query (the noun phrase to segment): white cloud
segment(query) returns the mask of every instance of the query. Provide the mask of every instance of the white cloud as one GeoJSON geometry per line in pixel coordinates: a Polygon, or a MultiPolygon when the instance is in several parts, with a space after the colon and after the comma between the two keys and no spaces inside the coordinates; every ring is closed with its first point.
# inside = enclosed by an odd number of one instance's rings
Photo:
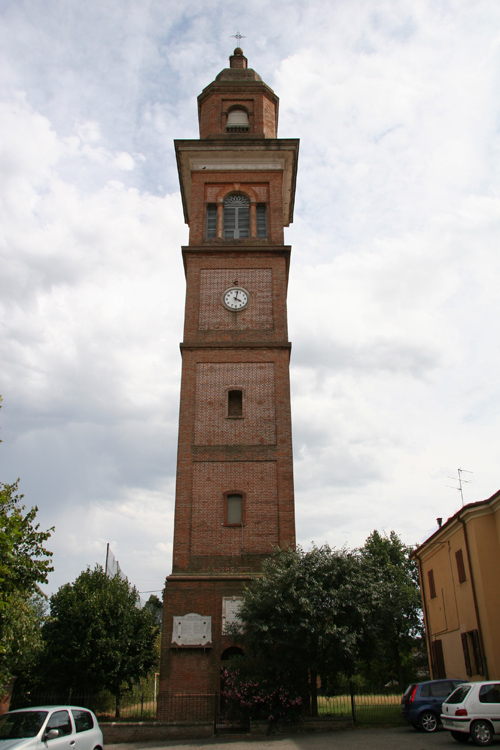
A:
{"type": "Polygon", "coordinates": [[[408,544],[422,539],[460,504],[458,492],[448,488],[459,466],[474,472],[464,492],[467,501],[483,499],[498,489],[499,327],[497,307],[499,200],[498,73],[500,7],[496,0],[401,4],[398,0],[258,3],[245,8],[221,2],[208,8],[199,0],[184,4],[131,1],[125,9],[93,2],[49,11],[21,1],[10,6],[0,33],[3,59],[0,160],[0,299],[3,480],[11,481],[20,475],[27,502],[39,504],[41,525],[56,525],[53,588],[103,557],[109,540],[125,572],[141,588],[159,588],[170,569],[184,287],[180,246],[186,242],[172,139],[198,137],[196,97],[226,64],[239,23],[249,63],[280,96],[280,136],[301,138],[295,219],[285,238],[293,245],[289,295],[298,541],[358,545],[374,529],[396,529],[408,544]]]}

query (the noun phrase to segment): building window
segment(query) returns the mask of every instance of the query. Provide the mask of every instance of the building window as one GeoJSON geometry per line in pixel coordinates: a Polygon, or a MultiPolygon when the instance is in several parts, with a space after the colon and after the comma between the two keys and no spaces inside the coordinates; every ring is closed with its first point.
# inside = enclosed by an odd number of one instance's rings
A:
{"type": "Polygon", "coordinates": [[[446,674],[444,658],[443,651],[442,642],[441,640],[437,640],[432,642],[431,647],[431,655],[433,667],[433,679],[442,679],[446,678],[446,674]]]}
{"type": "Polygon", "coordinates": [[[214,204],[208,204],[206,211],[206,238],[216,238],[217,218],[217,206],[214,204]]]}
{"type": "Polygon", "coordinates": [[[460,583],[466,582],[466,574],[463,556],[463,552],[461,548],[455,553],[458,575],[458,579],[460,583]]]}
{"type": "Polygon", "coordinates": [[[462,633],[461,636],[464,659],[466,668],[466,672],[468,676],[472,676],[472,670],[470,656],[467,633],[462,633]]]}
{"type": "Polygon", "coordinates": [[[243,495],[239,493],[228,493],[226,496],[226,525],[231,526],[243,526],[243,495]]]}
{"type": "Polygon", "coordinates": [[[257,204],[256,208],[257,228],[257,237],[266,238],[267,236],[267,209],[266,204],[257,204]]]}
{"type": "Polygon", "coordinates": [[[437,595],[436,592],[435,584],[433,571],[432,569],[428,571],[428,576],[429,586],[430,598],[436,598],[437,595]]]}
{"type": "Polygon", "coordinates": [[[226,132],[249,132],[249,122],[248,113],[243,109],[236,109],[231,110],[228,114],[226,125],[226,132]]]}
{"type": "Polygon", "coordinates": [[[484,670],[482,654],[478,630],[476,629],[471,631],[461,634],[462,645],[467,675],[470,676],[474,674],[484,675],[484,670]],[[471,654],[474,656],[474,663],[472,663],[471,654]]]}
{"type": "Polygon", "coordinates": [[[224,201],[223,237],[226,239],[237,239],[248,238],[250,235],[250,202],[248,198],[241,194],[231,194],[224,201]]]}
{"type": "Polygon", "coordinates": [[[243,394],[242,390],[230,389],[227,394],[227,414],[228,418],[239,418],[243,417],[243,394]]]}
{"type": "Polygon", "coordinates": [[[470,632],[471,637],[472,635],[472,640],[474,657],[476,665],[476,670],[477,674],[483,675],[484,673],[483,662],[481,648],[480,644],[479,633],[477,629],[470,632]]]}

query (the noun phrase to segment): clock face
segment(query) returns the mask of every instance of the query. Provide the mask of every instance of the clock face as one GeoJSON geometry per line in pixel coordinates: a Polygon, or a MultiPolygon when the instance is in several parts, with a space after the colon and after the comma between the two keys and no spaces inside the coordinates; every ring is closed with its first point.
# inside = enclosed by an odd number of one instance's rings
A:
{"type": "Polygon", "coordinates": [[[250,298],[249,293],[244,289],[240,287],[231,287],[224,292],[222,298],[223,303],[226,308],[232,311],[236,311],[244,309],[248,305],[250,298]]]}

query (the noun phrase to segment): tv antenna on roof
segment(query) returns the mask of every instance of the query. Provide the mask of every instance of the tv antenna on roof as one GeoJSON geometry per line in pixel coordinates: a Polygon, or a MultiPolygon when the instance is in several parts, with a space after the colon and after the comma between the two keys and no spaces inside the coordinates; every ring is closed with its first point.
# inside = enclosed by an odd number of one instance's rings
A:
{"type": "MultiPolygon", "coordinates": [[[[465,470],[461,468],[458,468],[458,475],[459,487],[454,487],[448,486],[460,492],[461,496],[462,504],[462,508],[464,505],[463,488],[463,484],[472,482],[472,480],[466,480],[462,478],[462,473],[474,473],[471,471],[465,470]]],[[[455,477],[447,477],[453,479],[455,477]]]]}

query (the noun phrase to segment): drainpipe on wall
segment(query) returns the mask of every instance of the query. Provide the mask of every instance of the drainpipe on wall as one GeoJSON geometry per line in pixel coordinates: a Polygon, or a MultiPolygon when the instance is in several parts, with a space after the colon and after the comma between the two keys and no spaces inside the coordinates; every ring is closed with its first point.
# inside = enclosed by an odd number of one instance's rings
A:
{"type": "Polygon", "coordinates": [[[424,625],[428,656],[428,661],[431,680],[434,679],[434,674],[431,643],[430,636],[430,628],[428,622],[428,616],[426,602],[424,583],[424,579],[422,571],[422,564],[420,558],[415,551],[414,555],[417,561],[419,573],[420,584],[422,596],[422,605],[424,621],[424,625]]]}
{"type": "Polygon", "coordinates": [[[489,675],[487,659],[484,647],[483,637],[481,624],[477,600],[474,580],[469,549],[469,544],[467,530],[465,521],[459,515],[458,519],[463,526],[464,538],[467,556],[472,592],[478,630],[480,646],[484,663],[484,676],[485,680],[489,680],[489,675]]]}

